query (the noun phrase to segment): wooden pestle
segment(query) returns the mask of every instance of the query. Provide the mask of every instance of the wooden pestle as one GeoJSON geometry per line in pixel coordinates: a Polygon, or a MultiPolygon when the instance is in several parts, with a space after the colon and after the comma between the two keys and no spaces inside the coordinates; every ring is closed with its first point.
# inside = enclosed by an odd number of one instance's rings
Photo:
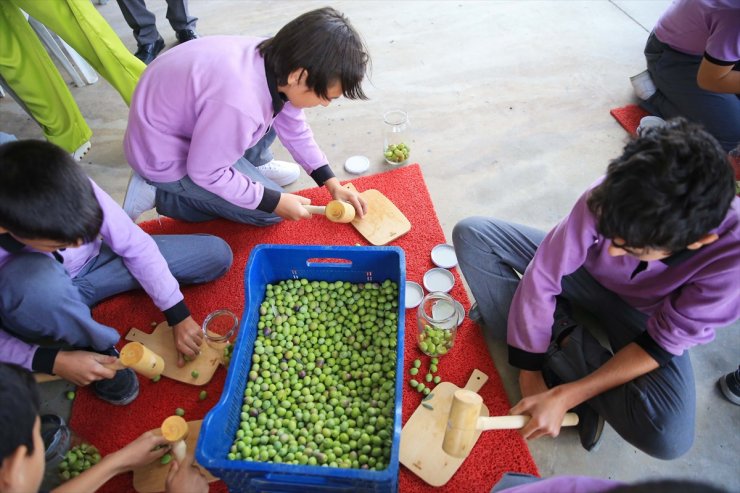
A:
{"type": "Polygon", "coordinates": [[[340,223],[348,223],[355,219],[355,209],[351,204],[338,200],[332,200],[325,206],[304,205],[307,211],[313,214],[325,215],[330,221],[340,223]]]}
{"type": "Polygon", "coordinates": [[[148,378],[153,378],[164,371],[164,361],[162,357],[149,349],[139,342],[129,342],[122,348],[119,359],[115,362],[103,366],[118,371],[126,368],[130,368],[148,378]]]}
{"type": "Polygon", "coordinates": [[[174,415],[164,420],[160,428],[162,435],[171,445],[172,452],[178,462],[181,463],[185,458],[187,451],[187,446],[184,440],[187,438],[189,430],[187,422],[180,416],[174,415]]]}

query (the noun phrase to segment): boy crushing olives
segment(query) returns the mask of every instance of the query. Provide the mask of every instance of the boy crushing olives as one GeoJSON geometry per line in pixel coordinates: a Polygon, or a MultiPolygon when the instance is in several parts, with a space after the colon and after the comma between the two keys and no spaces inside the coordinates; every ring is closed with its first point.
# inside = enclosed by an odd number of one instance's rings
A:
{"type": "Polygon", "coordinates": [[[733,173],[726,156],[714,138],[698,126],[679,118],[627,144],[621,156],[609,163],[606,175],[580,197],[569,214],[548,233],[495,219],[469,218],[455,225],[453,240],[461,268],[477,302],[469,315],[494,336],[508,341],[510,364],[519,368],[522,399],[511,412],[533,416],[522,432],[525,439],[558,434],[565,411],[574,408],[581,418],[579,429],[582,446],[590,451],[598,442],[605,419],[625,440],[653,457],[670,460],[684,454],[693,442],[695,422],[695,394],[693,373],[687,348],[712,341],[716,329],[730,324],[740,317],[740,199],[735,197],[733,173]],[[606,334],[613,354],[570,317],[569,303],[593,314],[606,334]]]}
{"type": "MultiPolygon", "coordinates": [[[[30,493],[38,491],[44,477],[45,461],[45,446],[40,431],[41,423],[39,414],[40,402],[37,386],[31,374],[17,366],[0,363],[0,415],[0,493],[30,493]]],[[[52,493],[80,493],[96,491],[115,475],[146,465],[158,459],[168,451],[166,439],[151,432],[147,432],[117,452],[106,455],[100,462],[54,489],[52,493]]],[[[208,486],[205,478],[198,468],[193,465],[192,455],[182,464],[173,461],[166,482],[166,492],[208,492],[208,486]]]]}
{"type": "Polygon", "coordinates": [[[197,39],[171,49],[149,65],[135,90],[124,140],[125,155],[134,170],[124,202],[124,209],[134,221],[141,213],[154,207],[161,214],[185,221],[196,222],[219,218],[259,226],[275,224],[283,219],[298,220],[311,217],[303,206],[309,199],[283,192],[282,187],[298,178],[302,167],[319,186],[325,186],[333,198],[353,204],[359,218],[363,216],[367,205],[357,192],[342,187],[329,166],[327,158],[316,143],[302,109],[328,105],[342,95],[350,99],[367,99],[361,87],[370,56],[360,37],[342,13],[328,7],[305,13],[287,24],[273,37],[267,39],[236,36],[213,36],[197,39]],[[277,135],[298,164],[272,160],[270,146],[277,135]]]}
{"type": "Polygon", "coordinates": [[[115,372],[103,365],[114,362],[119,334],[115,329],[96,322],[89,309],[99,302],[118,293],[143,288],[173,328],[174,342],[180,356],[196,356],[202,341],[201,328],[191,317],[178,283],[202,283],[218,278],[230,268],[232,256],[229,246],[219,237],[204,235],[164,235],[151,237],[132,222],[115,201],[92,181],[65,151],[51,143],[29,140],[0,144],[0,361],[17,364],[27,369],[56,374],[78,385],[91,384],[97,396],[115,405],[128,405],[138,394],[138,380],[131,369],[115,372]]]}

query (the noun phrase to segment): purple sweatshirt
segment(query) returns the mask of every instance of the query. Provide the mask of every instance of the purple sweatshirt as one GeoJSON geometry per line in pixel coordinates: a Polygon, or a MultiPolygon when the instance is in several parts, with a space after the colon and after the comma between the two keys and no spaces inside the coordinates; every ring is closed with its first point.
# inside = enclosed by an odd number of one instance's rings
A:
{"type": "MultiPolygon", "coordinates": [[[[95,240],[75,248],[68,248],[58,252],[63,257],[63,265],[72,279],[82,270],[84,266],[98,255],[103,242],[113,251],[119,255],[130,272],[139,282],[158,308],[163,311],[171,325],[180,322],[189,315],[178,283],[171,273],[154,240],[138,226],[132,222],[123,210],[110,196],[91,180],[94,192],[103,212],[103,222],[99,237],[95,240]]],[[[40,368],[32,364],[39,345],[25,343],[17,339],[7,332],[0,330],[0,361],[17,364],[25,368],[50,372],[51,368],[40,368]]],[[[0,247],[0,270],[8,262],[14,253],[23,252],[34,252],[53,257],[52,253],[40,252],[17,242],[17,248],[9,250],[0,247]]],[[[53,364],[56,351],[50,356],[53,364]]],[[[117,336],[115,329],[109,329],[117,336]]],[[[43,359],[48,363],[49,357],[43,359]]]]}
{"type": "Polygon", "coordinates": [[[677,0],[666,10],[658,21],[654,30],[656,37],[662,42],[680,52],[697,56],[704,56],[710,61],[719,65],[732,65],[740,60],[740,2],[736,0],[677,0]]]}
{"type": "Polygon", "coordinates": [[[319,185],[334,176],[323,153],[318,147],[302,110],[285,101],[278,92],[274,74],[266,72],[264,60],[256,48],[262,38],[230,36],[209,36],[192,41],[169,50],[149,65],[140,80],[133,95],[124,142],[124,151],[129,163],[141,176],[154,182],[174,182],[187,176],[199,186],[240,207],[273,212],[280,197],[279,193],[249,179],[233,169],[232,165],[273,127],[282,143],[294,158],[319,185]]]}
{"type": "Polygon", "coordinates": [[[555,492],[560,493],[605,493],[625,484],[617,481],[581,476],[559,476],[540,480],[501,490],[497,493],[551,493],[555,492]]]}
{"type": "Polygon", "coordinates": [[[695,345],[708,343],[714,339],[716,328],[731,324],[740,317],[740,198],[735,197],[727,214],[719,227],[709,232],[719,234],[718,240],[695,251],[685,251],[662,260],[645,262],[644,269],[634,274],[641,261],[629,255],[613,257],[607,252],[611,241],[598,233],[594,214],[589,210],[586,202],[590,189],[581,196],[569,214],[546,236],[526,270],[512,301],[508,321],[509,358],[512,365],[529,370],[540,370],[551,337],[556,295],[561,293],[561,279],[583,267],[603,286],[613,292],[635,308],[648,315],[646,333],[634,340],[661,364],[695,345]]]}

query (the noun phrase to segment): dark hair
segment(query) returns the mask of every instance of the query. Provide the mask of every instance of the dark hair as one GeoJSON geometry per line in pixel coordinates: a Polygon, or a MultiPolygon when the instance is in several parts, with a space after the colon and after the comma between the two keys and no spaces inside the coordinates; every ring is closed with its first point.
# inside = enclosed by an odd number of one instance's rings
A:
{"type": "Polygon", "coordinates": [[[47,239],[66,243],[89,242],[98,235],[102,224],[103,214],[90,181],[82,169],[67,152],[55,145],[44,141],[25,140],[0,144],[0,226],[18,236],[27,239],[47,239]]]}
{"type": "Polygon", "coordinates": [[[32,454],[34,450],[33,429],[35,421],[39,414],[40,402],[37,385],[31,374],[18,366],[0,363],[0,414],[0,462],[14,453],[22,444],[28,448],[28,455],[32,454]]]}
{"type": "Polygon", "coordinates": [[[306,84],[317,96],[327,99],[329,86],[337,82],[341,83],[343,95],[349,99],[368,99],[360,86],[370,59],[367,49],[360,36],[343,14],[332,8],[326,7],[304,13],[287,24],[273,37],[262,41],[258,46],[260,54],[264,57],[266,67],[274,72],[279,85],[287,84],[289,75],[295,70],[302,69],[308,72],[306,84]]]}
{"type": "Polygon", "coordinates": [[[636,483],[629,485],[622,485],[608,491],[611,493],[704,493],[726,493],[726,490],[720,488],[707,483],[692,481],[694,480],[681,480],[665,479],[663,480],[654,480],[636,483]]]}
{"type": "Polygon", "coordinates": [[[605,179],[591,191],[587,201],[589,209],[597,216],[597,226],[599,233],[610,239],[618,237],[624,241],[624,246],[635,248],[655,248],[678,252],[719,226],[726,215],[735,194],[734,176],[727,156],[714,138],[698,125],[689,123],[684,118],[669,120],[664,127],[652,128],[641,137],[627,143],[621,156],[609,163],[605,179]]]}

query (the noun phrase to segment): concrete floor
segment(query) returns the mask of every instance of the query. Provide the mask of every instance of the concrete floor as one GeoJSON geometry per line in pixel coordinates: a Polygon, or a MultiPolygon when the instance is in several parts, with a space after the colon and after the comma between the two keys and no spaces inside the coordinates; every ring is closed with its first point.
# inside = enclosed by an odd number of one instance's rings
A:
{"type": "MultiPolygon", "coordinates": [[[[642,49],[649,31],[669,0],[557,1],[381,1],[337,0],[331,4],[346,13],[365,38],[373,59],[373,69],[366,90],[371,99],[367,103],[343,100],[307,113],[315,134],[341,179],[349,178],[341,165],[348,156],[361,153],[371,158],[370,174],[387,170],[381,158],[383,112],[398,106],[408,111],[412,124],[412,159],[420,163],[439,218],[448,239],[455,222],[470,215],[491,215],[548,229],[566,214],[583,189],[603,172],[609,160],[619,153],[628,136],[610,115],[608,109],[634,102],[628,77],[644,69],[642,49]]],[[[740,409],[724,400],[714,384],[719,376],[737,367],[740,350],[739,323],[720,331],[715,343],[692,350],[698,396],[696,443],[686,456],[669,462],[652,459],[624,442],[608,426],[598,451],[589,453],[580,448],[576,432],[568,431],[556,439],[538,439],[529,446],[543,476],[576,474],[630,481],[660,477],[701,479],[740,492],[738,429],[740,425],[740,409]]],[[[117,200],[122,201],[130,172],[120,147],[128,110],[116,92],[103,80],[92,86],[71,89],[93,132],[92,149],[82,162],[89,174],[117,200]]],[[[271,35],[292,17],[326,3],[299,0],[287,1],[190,0],[191,13],[197,16],[199,34],[271,35]]],[[[0,100],[1,129],[23,138],[41,138],[40,130],[11,99],[0,100]]],[[[515,372],[507,364],[503,345],[490,342],[490,348],[513,404],[519,399],[515,372]]],[[[97,8],[133,51],[136,45],[114,1],[97,8]]],[[[164,1],[149,1],[168,46],[176,40],[166,21],[164,1]]],[[[290,190],[314,186],[304,175],[290,190]]],[[[290,158],[283,149],[277,150],[277,158],[290,158]]]]}

